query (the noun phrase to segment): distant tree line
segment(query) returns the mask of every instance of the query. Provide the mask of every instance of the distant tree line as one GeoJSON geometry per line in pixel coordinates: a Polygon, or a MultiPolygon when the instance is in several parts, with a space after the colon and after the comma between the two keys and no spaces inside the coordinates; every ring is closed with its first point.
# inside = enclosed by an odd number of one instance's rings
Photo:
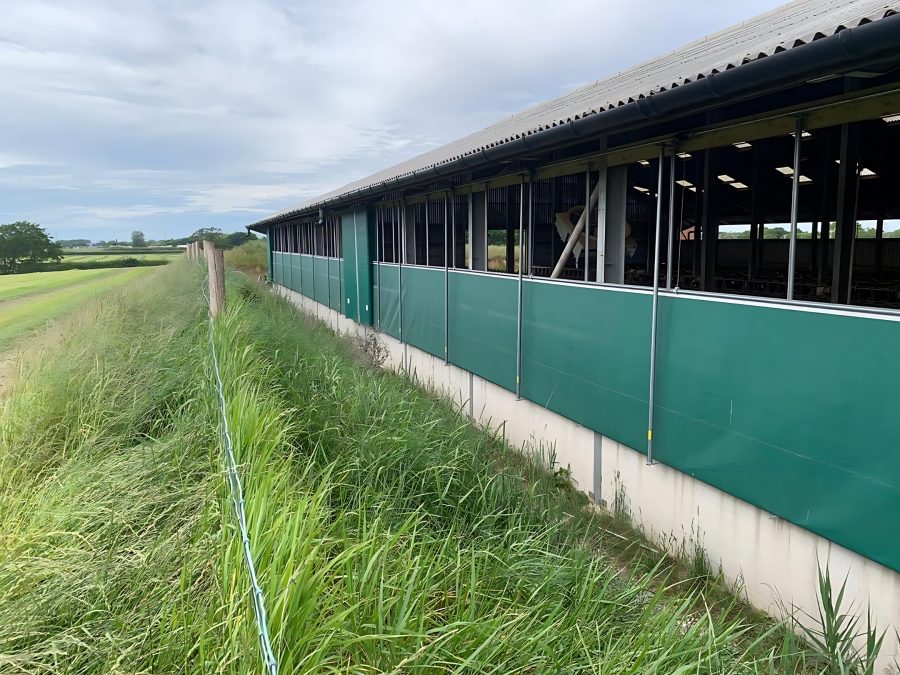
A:
{"type": "MultiPolygon", "coordinates": [[[[781,226],[774,227],[770,226],[765,226],[764,231],[764,239],[790,239],[790,230],[781,226]]],[[[861,223],[857,221],[856,230],[856,238],[863,239],[876,239],[876,227],[866,227],[861,223]]],[[[719,239],[750,239],[750,230],[748,229],[735,232],[719,232],[719,239]]],[[[900,229],[896,230],[886,231],[882,234],[884,238],[900,238],[900,229]]],[[[812,239],[811,232],[798,229],[797,236],[798,239],[812,239]]],[[[832,222],[829,226],[829,237],[834,239],[836,230],[836,224],[832,222]]]]}
{"type": "MultiPolygon", "coordinates": [[[[138,230],[133,231],[131,235],[131,246],[136,248],[172,246],[181,246],[198,241],[210,240],[214,242],[218,248],[230,249],[252,240],[259,238],[252,232],[238,231],[230,233],[224,233],[221,229],[213,227],[211,228],[200,228],[187,237],[155,240],[147,240],[143,232],[138,230]]],[[[95,246],[101,247],[116,246],[124,246],[124,242],[113,241],[109,242],[96,242],[95,246]]]]}
{"type": "Polygon", "coordinates": [[[18,221],[10,224],[0,225],[0,273],[10,274],[32,269],[47,261],[59,261],[62,257],[62,247],[51,239],[44,229],[39,225],[26,221],[18,221]]]}
{"type": "MultiPolygon", "coordinates": [[[[129,246],[135,249],[182,246],[200,240],[211,240],[221,249],[231,249],[249,241],[259,239],[254,233],[241,231],[226,234],[220,228],[200,228],[188,237],[158,240],[147,240],[143,232],[135,230],[132,234],[130,243],[116,240],[92,242],[87,239],[73,239],[54,241],[42,226],[25,220],[12,223],[0,225],[0,274],[9,274],[55,269],[76,265],[68,262],[62,263],[65,248],[81,248],[89,246],[103,248],[120,248],[129,246]]],[[[101,266],[96,263],[82,263],[80,268],[101,266]]],[[[138,265],[146,262],[134,259],[130,264],[138,265]]],[[[118,266],[115,260],[104,266],[118,266]]]]}

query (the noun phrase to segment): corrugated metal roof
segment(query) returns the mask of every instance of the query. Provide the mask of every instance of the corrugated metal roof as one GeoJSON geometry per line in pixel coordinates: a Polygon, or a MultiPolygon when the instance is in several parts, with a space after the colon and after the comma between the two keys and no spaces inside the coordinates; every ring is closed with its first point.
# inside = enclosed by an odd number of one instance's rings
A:
{"type": "Polygon", "coordinates": [[[607,78],[582,87],[561,97],[539,104],[477,132],[324,194],[297,206],[272,215],[261,222],[298,212],[336,198],[425,170],[509,141],[610,109],[773,54],[800,46],[843,30],[881,19],[900,12],[900,1],[870,0],[797,0],[689,44],[683,47],[607,78]]]}

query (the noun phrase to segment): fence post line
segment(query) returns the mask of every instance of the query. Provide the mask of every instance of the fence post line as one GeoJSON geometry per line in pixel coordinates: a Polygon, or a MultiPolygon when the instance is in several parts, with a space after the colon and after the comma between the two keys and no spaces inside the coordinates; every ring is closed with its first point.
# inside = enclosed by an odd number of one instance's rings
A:
{"type": "Polygon", "coordinates": [[[225,306],[224,263],[224,254],[223,250],[217,249],[211,241],[206,241],[204,247],[207,259],[210,313],[213,318],[217,317],[220,313],[224,312],[225,306]]]}

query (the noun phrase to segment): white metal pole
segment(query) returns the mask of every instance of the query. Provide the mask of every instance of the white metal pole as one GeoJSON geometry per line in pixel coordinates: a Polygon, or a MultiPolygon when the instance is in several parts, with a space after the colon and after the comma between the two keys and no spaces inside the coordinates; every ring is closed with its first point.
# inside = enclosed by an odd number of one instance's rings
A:
{"type": "Polygon", "coordinates": [[[524,216],[525,180],[523,175],[520,185],[519,243],[518,295],[517,308],[517,333],[516,356],[516,399],[521,401],[522,350],[523,301],[523,280],[524,264],[525,258],[523,253],[524,237],[524,216]]]}
{"type": "Polygon", "coordinates": [[[658,314],[660,238],[662,214],[663,165],[665,154],[665,144],[660,149],[658,167],[657,203],[653,271],[653,286],[651,326],[650,364],[648,407],[647,456],[647,465],[653,465],[653,437],[655,394],[656,346],[658,314]]]}
{"type": "Polygon", "coordinates": [[[798,214],[800,163],[800,150],[803,126],[803,118],[797,118],[795,125],[795,135],[792,184],[791,223],[787,279],[787,299],[792,301],[794,294],[794,284],[796,257],[798,214]]]}

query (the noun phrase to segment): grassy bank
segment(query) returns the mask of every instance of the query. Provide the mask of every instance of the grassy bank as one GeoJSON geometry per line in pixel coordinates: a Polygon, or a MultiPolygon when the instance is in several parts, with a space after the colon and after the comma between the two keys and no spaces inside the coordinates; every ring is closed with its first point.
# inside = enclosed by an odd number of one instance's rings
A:
{"type": "Polygon", "coordinates": [[[268,265],[268,255],[267,242],[263,239],[250,241],[232,249],[225,251],[224,255],[226,264],[254,277],[267,274],[268,265]]]}
{"type": "MultiPolygon", "coordinates": [[[[687,578],[654,552],[635,547],[629,568],[622,564],[622,544],[608,544],[602,521],[559,478],[510,452],[501,441],[472,428],[446,406],[397,377],[374,369],[360,350],[296,316],[283,302],[236,278],[229,284],[229,309],[214,334],[235,448],[243,477],[251,535],[281,673],[713,673],[794,672],[796,643],[787,641],[767,659],[759,625],[704,581],[687,578]]],[[[223,475],[199,271],[180,263],[92,304],[52,352],[35,356],[0,411],[0,672],[121,672],[260,673],[260,661],[244,566],[223,475]]]]}

